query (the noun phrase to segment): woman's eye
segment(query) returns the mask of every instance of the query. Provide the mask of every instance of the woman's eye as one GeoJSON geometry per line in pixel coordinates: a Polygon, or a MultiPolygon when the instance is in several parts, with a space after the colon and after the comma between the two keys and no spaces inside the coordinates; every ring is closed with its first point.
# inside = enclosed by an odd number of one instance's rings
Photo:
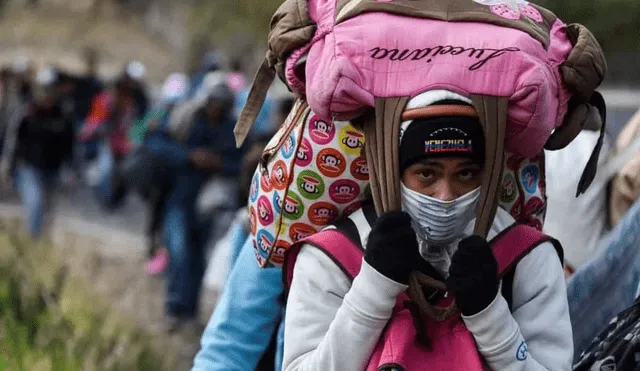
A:
{"type": "Polygon", "coordinates": [[[462,171],[457,174],[458,179],[462,181],[470,181],[474,179],[477,174],[477,172],[472,170],[464,170],[466,171],[462,171]]]}
{"type": "Polygon", "coordinates": [[[423,170],[418,173],[421,179],[426,180],[430,180],[432,179],[434,175],[432,171],[427,170],[423,170]]]}

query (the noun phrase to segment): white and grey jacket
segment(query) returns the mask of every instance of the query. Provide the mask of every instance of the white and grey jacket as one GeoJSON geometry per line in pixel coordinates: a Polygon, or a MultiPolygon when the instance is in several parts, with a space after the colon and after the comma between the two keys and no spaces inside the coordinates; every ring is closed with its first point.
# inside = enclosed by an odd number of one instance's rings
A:
{"type": "MultiPolygon", "coordinates": [[[[384,328],[390,317],[398,295],[406,290],[407,286],[388,279],[363,261],[360,272],[352,282],[326,254],[310,245],[304,245],[299,253],[294,270],[294,277],[289,293],[285,317],[284,371],[325,371],[364,370],[384,328]]],[[[548,241],[533,250],[518,263],[513,277],[512,310],[501,294],[483,311],[471,317],[463,317],[464,322],[475,338],[480,352],[491,370],[509,371],[570,370],[573,356],[573,343],[563,268],[553,245],[548,241]]],[[[455,251],[456,242],[449,248],[436,251],[421,249],[422,256],[446,277],[451,257],[455,251]]],[[[361,210],[349,216],[356,226],[364,248],[371,227],[361,210]]],[[[488,238],[492,238],[515,221],[506,211],[499,209],[488,238]]]]}

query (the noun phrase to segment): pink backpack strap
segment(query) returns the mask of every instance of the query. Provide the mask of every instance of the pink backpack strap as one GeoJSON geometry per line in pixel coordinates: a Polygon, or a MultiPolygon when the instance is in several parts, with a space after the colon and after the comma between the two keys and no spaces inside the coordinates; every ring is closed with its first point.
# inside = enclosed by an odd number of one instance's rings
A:
{"type": "Polygon", "coordinates": [[[550,242],[555,246],[562,263],[563,259],[563,254],[562,249],[558,241],[536,229],[526,225],[518,224],[514,224],[499,234],[490,241],[495,257],[498,263],[498,270],[501,277],[514,268],[521,258],[525,256],[536,247],[545,242],[550,242]]]}
{"type": "Polygon", "coordinates": [[[315,234],[300,241],[295,244],[287,251],[283,268],[284,288],[288,290],[292,282],[295,263],[298,255],[303,245],[308,244],[317,248],[329,256],[352,281],[359,272],[361,268],[364,251],[342,232],[336,229],[327,229],[315,234]]]}
{"type": "Polygon", "coordinates": [[[499,275],[502,279],[502,294],[508,304],[510,310],[512,310],[513,288],[513,284],[515,273],[515,267],[519,261],[535,248],[545,242],[551,242],[555,248],[562,264],[563,260],[563,251],[559,242],[551,237],[532,227],[520,224],[514,224],[499,234],[490,241],[494,255],[498,263],[498,269],[499,275]]]}

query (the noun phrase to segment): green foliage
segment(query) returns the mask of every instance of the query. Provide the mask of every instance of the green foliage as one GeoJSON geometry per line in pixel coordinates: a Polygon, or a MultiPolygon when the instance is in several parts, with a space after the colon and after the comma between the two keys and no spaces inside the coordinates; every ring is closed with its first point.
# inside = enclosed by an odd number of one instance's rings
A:
{"type": "MultiPolygon", "coordinates": [[[[581,23],[587,26],[596,36],[607,53],[640,51],[640,40],[637,35],[640,30],[640,1],[636,0],[533,0],[534,3],[544,6],[553,11],[565,21],[581,23]]],[[[212,39],[219,42],[238,34],[244,34],[253,41],[263,46],[266,42],[270,19],[272,15],[283,0],[263,0],[259,1],[243,0],[225,0],[207,1],[203,0],[193,7],[190,22],[192,35],[198,37],[206,35],[212,39]]]]}
{"type": "Polygon", "coordinates": [[[258,1],[246,0],[223,0],[209,1],[203,0],[193,7],[190,16],[191,33],[195,37],[201,37],[205,35],[219,43],[240,34],[246,37],[251,42],[262,45],[266,44],[271,16],[284,0],[262,0],[258,1]]]}
{"type": "Polygon", "coordinates": [[[169,363],[166,355],[160,356],[157,346],[147,334],[118,316],[93,297],[86,287],[69,275],[65,268],[57,264],[52,246],[45,243],[32,244],[27,237],[11,232],[17,230],[0,223],[0,370],[22,371],[125,370],[139,371],[164,370],[169,363]]]}
{"type": "Polygon", "coordinates": [[[607,54],[612,54],[622,52],[640,52],[640,39],[638,35],[640,28],[640,1],[634,0],[566,0],[562,1],[554,0],[534,0],[533,2],[541,5],[553,11],[562,19],[567,22],[584,24],[593,32],[607,54]]]}

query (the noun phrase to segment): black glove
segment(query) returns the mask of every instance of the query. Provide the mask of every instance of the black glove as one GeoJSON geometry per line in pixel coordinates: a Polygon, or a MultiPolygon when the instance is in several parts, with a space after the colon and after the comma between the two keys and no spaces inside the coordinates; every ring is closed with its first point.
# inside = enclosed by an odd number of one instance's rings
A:
{"type": "Polygon", "coordinates": [[[388,278],[399,283],[407,284],[410,276],[411,272],[415,270],[422,259],[419,253],[419,248],[415,232],[411,226],[411,218],[406,212],[394,211],[385,214],[379,217],[375,223],[369,235],[364,260],[377,271],[388,278]]]}
{"type": "Polygon", "coordinates": [[[458,251],[453,255],[446,287],[455,294],[457,305],[463,315],[468,316],[474,315],[485,309],[495,298],[498,292],[499,285],[498,272],[498,266],[489,244],[484,238],[477,236],[471,236],[459,242],[458,251]]]}

